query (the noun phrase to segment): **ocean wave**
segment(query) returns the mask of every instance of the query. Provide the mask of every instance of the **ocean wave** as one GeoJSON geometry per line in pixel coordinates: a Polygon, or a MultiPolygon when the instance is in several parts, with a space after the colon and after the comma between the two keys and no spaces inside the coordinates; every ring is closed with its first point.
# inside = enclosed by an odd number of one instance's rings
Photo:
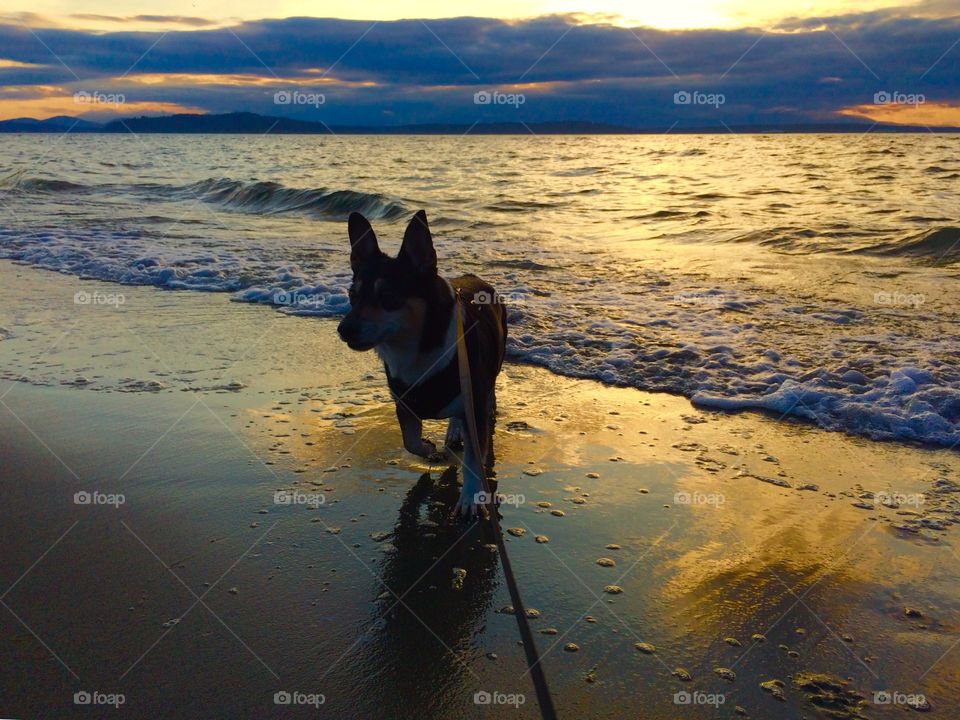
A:
{"type": "Polygon", "coordinates": [[[881,243],[856,251],[860,253],[887,256],[906,257],[940,263],[951,263],[960,261],[960,227],[948,226],[922,232],[893,241],[881,243]]]}
{"type": "Polygon", "coordinates": [[[20,194],[37,193],[60,193],[69,192],[73,193],[93,191],[94,187],[64,180],[27,176],[21,171],[0,179],[0,188],[12,193],[20,194]]]}
{"type": "Polygon", "coordinates": [[[34,177],[19,172],[0,179],[0,189],[19,194],[93,193],[126,194],[164,200],[183,201],[197,200],[218,205],[224,208],[264,215],[303,214],[334,221],[345,220],[352,211],[360,212],[372,219],[395,220],[413,213],[403,202],[379,194],[350,190],[332,190],[325,188],[291,188],[275,182],[243,181],[226,178],[210,178],[183,185],[168,185],[152,183],[87,185],[61,179],[34,177]]]}
{"type": "Polygon", "coordinates": [[[329,190],[325,188],[297,189],[272,182],[246,182],[224,178],[215,179],[211,178],[184,186],[167,189],[169,196],[185,200],[193,198],[225,207],[258,214],[272,215],[290,213],[308,214],[332,220],[345,220],[351,212],[362,212],[367,218],[393,220],[412,213],[401,201],[388,199],[382,195],[351,190],[329,190]]]}

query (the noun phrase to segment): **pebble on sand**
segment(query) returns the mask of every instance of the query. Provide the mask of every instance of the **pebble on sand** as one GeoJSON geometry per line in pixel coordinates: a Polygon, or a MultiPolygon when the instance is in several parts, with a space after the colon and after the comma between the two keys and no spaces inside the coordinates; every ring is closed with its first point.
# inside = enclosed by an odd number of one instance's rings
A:
{"type": "Polygon", "coordinates": [[[525,613],[527,618],[535,619],[540,617],[540,611],[535,608],[526,608],[525,613]]]}
{"type": "Polygon", "coordinates": [[[759,683],[761,688],[761,689],[771,694],[776,699],[780,701],[785,701],[784,688],[785,684],[781,681],[777,679],[773,679],[759,683]]]}
{"type": "Polygon", "coordinates": [[[239,591],[238,592],[238,588],[234,587],[233,587],[228,590],[228,591],[230,594],[237,595],[239,591]]]}
{"type": "Polygon", "coordinates": [[[732,669],[723,667],[714,667],[714,673],[720,678],[729,682],[734,682],[736,678],[736,674],[732,669]]]}
{"type": "Polygon", "coordinates": [[[551,510],[550,514],[557,517],[564,517],[565,513],[561,510],[557,509],[553,509],[555,510],[551,510]]]}
{"type": "Polygon", "coordinates": [[[547,508],[552,507],[552,503],[548,501],[539,501],[541,502],[537,502],[537,507],[543,508],[547,508]]]}
{"type": "Polygon", "coordinates": [[[534,537],[536,542],[541,544],[545,544],[549,542],[549,537],[545,535],[538,535],[534,537]]]}
{"type": "Polygon", "coordinates": [[[618,544],[612,543],[605,545],[605,549],[612,550],[620,550],[621,548],[622,547],[618,544]]]}
{"type": "Polygon", "coordinates": [[[462,590],[467,573],[465,569],[454,567],[452,570],[452,580],[451,585],[453,590],[462,590]]]}
{"type": "Polygon", "coordinates": [[[557,635],[559,631],[555,628],[552,627],[548,628],[544,628],[539,630],[540,633],[546,635],[557,635]]]}
{"type": "Polygon", "coordinates": [[[534,477],[541,475],[543,472],[543,470],[535,468],[528,468],[523,470],[523,474],[534,477]]]}
{"type": "Polygon", "coordinates": [[[634,646],[637,650],[645,654],[652,654],[656,652],[656,647],[650,643],[644,642],[637,642],[634,646]]]}
{"type": "Polygon", "coordinates": [[[762,634],[758,633],[751,634],[751,640],[757,643],[762,643],[766,641],[766,637],[762,634]]]}
{"type": "Polygon", "coordinates": [[[610,558],[605,557],[601,557],[596,560],[596,564],[603,567],[614,567],[616,564],[614,560],[610,558]]]}
{"type": "Polygon", "coordinates": [[[523,528],[508,528],[507,531],[510,535],[517,537],[521,537],[525,534],[526,530],[523,528]]]}
{"type": "Polygon", "coordinates": [[[620,594],[623,592],[623,588],[617,585],[608,585],[604,587],[604,592],[608,594],[620,594]]]}
{"type": "Polygon", "coordinates": [[[576,644],[571,642],[564,645],[564,650],[568,652],[576,652],[581,648],[576,644]]]}
{"type": "Polygon", "coordinates": [[[600,477],[599,473],[593,472],[589,472],[584,475],[588,478],[593,479],[597,479],[600,477]]]}
{"type": "Polygon", "coordinates": [[[688,670],[682,667],[678,667],[671,673],[675,676],[680,680],[684,682],[690,682],[692,679],[692,677],[688,670]]]}
{"type": "Polygon", "coordinates": [[[905,607],[904,612],[905,616],[913,618],[918,618],[923,617],[922,611],[918,609],[910,607],[905,607]]]}

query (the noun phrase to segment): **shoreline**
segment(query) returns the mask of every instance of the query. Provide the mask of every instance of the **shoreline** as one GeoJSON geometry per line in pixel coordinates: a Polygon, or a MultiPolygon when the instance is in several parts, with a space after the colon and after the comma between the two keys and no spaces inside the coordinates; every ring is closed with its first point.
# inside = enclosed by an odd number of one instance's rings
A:
{"type": "MultiPolygon", "coordinates": [[[[71,700],[77,690],[125,693],[125,711],[136,717],[276,711],[274,692],[322,693],[330,717],[483,717],[472,696],[481,691],[525,694],[517,718],[538,716],[512,617],[500,611],[510,601],[484,537],[448,524],[451,474],[404,453],[384,380],[373,355],[351,353],[336,339],[332,321],[291,316],[207,293],[166,293],[45,273],[39,293],[36,270],[2,262],[0,268],[2,391],[0,411],[1,590],[14,586],[0,609],[0,647],[9,661],[0,672],[0,715],[31,717],[52,706],[62,718],[87,713],[71,700]],[[73,293],[93,288],[126,294],[122,307],[75,306],[73,293]],[[75,504],[75,491],[125,495],[118,506],[75,504]],[[462,591],[450,586],[454,567],[468,571],[462,591]],[[314,507],[293,498],[322,495],[314,507]]],[[[541,612],[533,627],[561,715],[617,718],[642,711],[652,719],[733,717],[736,704],[756,718],[815,716],[805,671],[823,673],[838,683],[841,709],[875,718],[900,717],[904,708],[874,703],[874,692],[922,693],[942,718],[960,711],[960,687],[951,650],[960,640],[960,575],[954,524],[960,522],[959,461],[952,452],[826,432],[805,423],[698,409],[685,398],[560,377],[538,367],[509,363],[501,380],[495,446],[499,491],[524,500],[502,508],[503,527],[524,531],[507,538],[524,601],[541,612]],[[723,706],[676,706],[674,694],[695,691],[724,697],[723,706]],[[759,685],[771,679],[785,683],[783,703],[759,685]],[[678,666],[692,675],[688,683],[672,675],[678,666]],[[636,650],[638,641],[655,646],[652,655],[636,650]],[[732,682],[713,671],[733,669],[732,682]]],[[[441,424],[427,424],[429,437],[443,436],[441,424]]]]}

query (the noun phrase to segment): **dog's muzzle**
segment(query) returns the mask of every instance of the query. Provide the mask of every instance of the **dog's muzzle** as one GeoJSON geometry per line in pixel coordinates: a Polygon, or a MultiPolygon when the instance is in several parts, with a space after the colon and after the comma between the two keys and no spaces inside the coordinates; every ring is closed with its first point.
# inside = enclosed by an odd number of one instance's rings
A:
{"type": "Polygon", "coordinates": [[[343,341],[353,350],[362,351],[371,349],[374,344],[366,342],[362,337],[362,324],[353,314],[349,314],[338,324],[337,331],[343,341]]]}

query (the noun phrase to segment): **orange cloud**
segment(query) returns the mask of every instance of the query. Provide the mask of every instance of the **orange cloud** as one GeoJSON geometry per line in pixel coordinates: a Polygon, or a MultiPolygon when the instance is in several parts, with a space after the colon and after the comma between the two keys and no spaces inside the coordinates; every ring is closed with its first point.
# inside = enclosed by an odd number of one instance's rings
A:
{"type": "Polygon", "coordinates": [[[48,65],[22,62],[13,60],[0,58],[0,69],[32,69],[49,67],[48,65]]]}
{"type": "Polygon", "coordinates": [[[919,97],[901,99],[905,102],[891,102],[884,104],[862,104],[841,109],[838,114],[851,117],[864,118],[880,123],[902,125],[937,127],[960,127],[960,106],[943,102],[919,102],[919,97]],[[911,100],[915,104],[907,104],[911,100]]]}
{"type": "MultiPolygon", "coordinates": [[[[188,86],[203,85],[230,86],[258,86],[269,87],[335,85],[346,87],[374,87],[378,84],[373,81],[348,81],[332,77],[287,77],[281,78],[265,75],[226,73],[142,73],[114,79],[111,83],[129,83],[147,85],[184,85],[188,86]]],[[[304,72],[313,73],[321,72],[316,69],[309,69],[304,72]]]]}
{"type": "Polygon", "coordinates": [[[62,94],[50,94],[42,97],[24,98],[0,98],[0,120],[28,117],[41,119],[61,115],[94,118],[150,114],[189,113],[204,113],[204,109],[166,102],[116,102],[121,98],[106,96],[82,102],[77,101],[72,92],[64,90],[62,94]]]}

